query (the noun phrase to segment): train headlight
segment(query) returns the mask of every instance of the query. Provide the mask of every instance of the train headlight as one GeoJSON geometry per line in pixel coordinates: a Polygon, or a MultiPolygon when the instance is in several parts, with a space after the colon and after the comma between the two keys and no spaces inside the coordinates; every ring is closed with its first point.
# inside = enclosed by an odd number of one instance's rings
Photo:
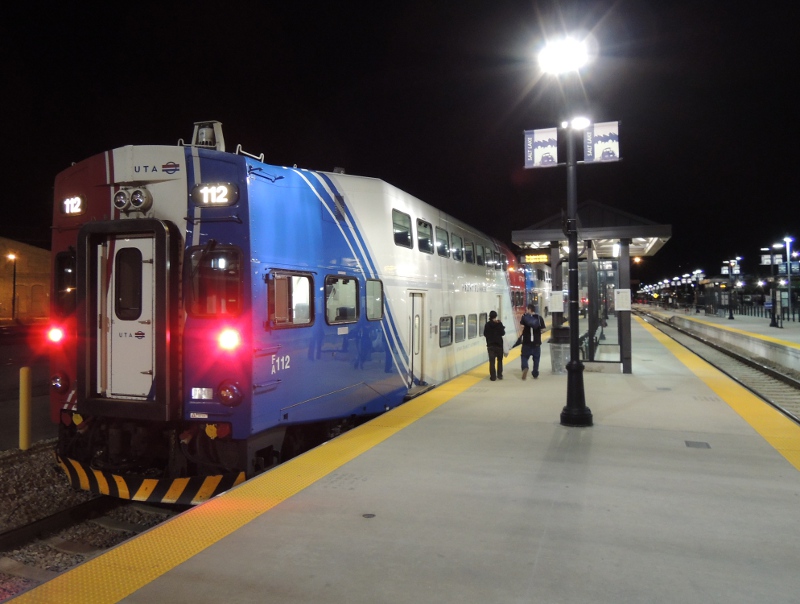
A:
{"type": "Polygon", "coordinates": [[[69,390],[69,378],[64,374],[59,372],[51,377],[50,384],[52,390],[58,393],[63,393],[69,390]]]}
{"type": "Polygon", "coordinates": [[[58,327],[51,327],[47,333],[47,337],[50,342],[55,343],[60,343],[64,338],[64,332],[62,328],[58,327]]]}
{"type": "Polygon", "coordinates": [[[148,190],[144,188],[138,188],[131,193],[130,200],[130,208],[135,211],[145,212],[151,208],[153,200],[152,196],[148,190]]]}
{"type": "Polygon", "coordinates": [[[223,350],[230,351],[236,350],[241,345],[241,337],[238,331],[230,328],[226,328],[218,335],[218,344],[223,350]]]}
{"type": "Polygon", "coordinates": [[[236,383],[229,380],[226,380],[219,385],[218,393],[221,403],[227,406],[232,407],[239,405],[243,399],[243,394],[239,387],[236,383]]]}
{"type": "Polygon", "coordinates": [[[121,190],[114,195],[113,202],[114,206],[117,210],[124,211],[128,208],[130,200],[127,191],[121,190]]]}

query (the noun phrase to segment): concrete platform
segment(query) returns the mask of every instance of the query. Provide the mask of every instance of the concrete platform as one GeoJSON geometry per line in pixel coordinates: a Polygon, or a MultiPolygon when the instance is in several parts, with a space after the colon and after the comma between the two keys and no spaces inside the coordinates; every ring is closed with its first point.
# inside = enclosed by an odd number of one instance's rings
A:
{"type": "Polygon", "coordinates": [[[703,313],[686,312],[682,310],[665,310],[657,307],[644,305],[640,306],[634,305],[634,308],[663,315],[668,317],[683,318],[714,326],[719,329],[745,332],[755,337],[770,338],[789,343],[800,345],[800,321],[781,321],[781,327],[770,327],[770,318],[735,314],[733,320],[729,319],[728,315],[707,315],[703,313]]]}
{"type": "Polygon", "coordinates": [[[689,330],[701,336],[729,346],[744,350],[752,357],[763,359],[795,372],[800,372],[800,322],[782,321],[782,327],[770,327],[770,320],[766,318],[741,315],[735,315],[733,320],[726,316],[694,314],[679,311],[667,311],[641,306],[640,310],[666,320],[678,327],[689,330]]]}
{"type": "Polygon", "coordinates": [[[708,365],[693,358],[639,320],[633,320],[633,374],[584,373],[585,395],[596,425],[588,428],[563,428],[558,422],[566,397],[566,376],[551,374],[548,347],[543,347],[540,379],[521,381],[517,348],[507,360],[504,381],[489,382],[487,364],[150,531],[17,598],[19,602],[78,602],[393,603],[489,603],[796,602],[800,593],[800,428],[708,365]]]}

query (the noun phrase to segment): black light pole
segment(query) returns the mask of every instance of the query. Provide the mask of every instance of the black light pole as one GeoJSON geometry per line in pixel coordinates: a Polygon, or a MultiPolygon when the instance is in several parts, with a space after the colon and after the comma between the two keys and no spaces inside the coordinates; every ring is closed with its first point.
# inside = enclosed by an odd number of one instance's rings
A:
{"type": "Polygon", "coordinates": [[[12,322],[16,322],[16,255],[12,253],[7,256],[12,262],[13,269],[12,276],[12,291],[11,312],[11,316],[12,322]]]}
{"type": "Polygon", "coordinates": [[[784,238],[786,250],[787,283],[787,288],[788,298],[787,298],[789,314],[789,320],[793,322],[792,299],[792,288],[791,265],[791,243],[794,239],[788,236],[784,238]]]}
{"type": "Polygon", "coordinates": [[[728,299],[729,315],[728,320],[734,320],[733,309],[733,261],[728,261],[729,265],[729,286],[730,284],[728,299]]]}
{"type": "Polygon", "coordinates": [[[584,365],[579,359],[579,290],[577,214],[577,184],[575,150],[575,134],[570,124],[567,129],[567,229],[569,253],[568,258],[568,282],[570,345],[570,360],[567,364],[567,403],[561,414],[561,424],[566,426],[587,427],[593,424],[592,413],[586,405],[583,378],[584,365]]]}
{"type": "Polygon", "coordinates": [[[734,320],[733,308],[734,290],[734,280],[733,282],[734,267],[738,265],[739,256],[734,260],[729,260],[729,281],[730,287],[728,300],[729,314],[728,320],[734,320]]]}
{"type": "MultiPolygon", "coordinates": [[[[577,185],[575,143],[576,116],[570,115],[575,109],[570,102],[571,82],[566,82],[564,87],[567,97],[566,107],[570,123],[566,125],[567,145],[567,230],[569,252],[568,257],[568,296],[569,300],[568,317],[570,340],[570,360],[567,364],[567,403],[561,414],[561,424],[565,426],[586,427],[593,425],[591,410],[586,406],[583,379],[584,364],[580,361],[579,350],[579,289],[577,213],[577,185]]],[[[539,54],[539,62],[544,72],[557,75],[564,74],[578,78],[577,71],[590,60],[586,44],[570,38],[566,39],[549,43],[539,54]]]]}
{"type": "Polygon", "coordinates": [[[775,257],[774,250],[783,247],[783,245],[777,243],[772,245],[773,250],[770,250],[770,261],[772,282],[771,285],[771,296],[772,302],[770,327],[779,327],[776,317],[777,293],[775,274],[775,257]]]}

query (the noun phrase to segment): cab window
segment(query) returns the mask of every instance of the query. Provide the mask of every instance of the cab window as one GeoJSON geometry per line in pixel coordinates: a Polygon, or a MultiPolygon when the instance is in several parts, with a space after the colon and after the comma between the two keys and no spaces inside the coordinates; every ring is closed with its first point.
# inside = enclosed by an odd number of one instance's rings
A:
{"type": "Polygon", "coordinates": [[[76,255],[73,251],[57,253],[55,260],[55,306],[57,313],[61,316],[66,316],[70,315],[75,311],[76,305],[76,255]]]}
{"type": "Polygon", "coordinates": [[[241,254],[238,248],[215,248],[211,251],[207,247],[197,248],[190,251],[188,267],[189,272],[188,287],[188,310],[190,315],[198,317],[215,317],[238,316],[241,311],[242,289],[242,267],[241,254]]]}

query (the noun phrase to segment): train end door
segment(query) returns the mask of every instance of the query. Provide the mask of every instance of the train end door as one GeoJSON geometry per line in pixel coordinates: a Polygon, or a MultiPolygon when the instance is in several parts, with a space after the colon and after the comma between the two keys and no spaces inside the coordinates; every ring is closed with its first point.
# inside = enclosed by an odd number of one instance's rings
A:
{"type": "Polygon", "coordinates": [[[177,317],[180,237],[175,227],[169,223],[151,219],[89,223],[79,233],[78,264],[79,338],[78,361],[78,411],[99,415],[110,415],[135,419],[170,420],[179,418],[179,406],[177,317]]]}

